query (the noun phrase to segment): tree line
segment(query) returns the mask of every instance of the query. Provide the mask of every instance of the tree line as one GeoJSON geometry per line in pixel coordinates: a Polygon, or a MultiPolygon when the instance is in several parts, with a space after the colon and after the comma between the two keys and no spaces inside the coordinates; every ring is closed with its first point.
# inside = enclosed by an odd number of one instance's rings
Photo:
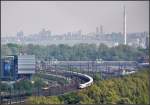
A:
{"type": "Polygon", "coordinates": [[[8,43],[10,44],[2,45],[1,48],[1,52],[2,56],[9,55],[15,55],[20,53],[33,54],[39,59],[44,59],[48,60],[49,59],[68,60],[94,60],[98,59],[109,60],[137,60],[138,57],[148,55],[148,50],[146,49],[139,48],[135,48],[131,46],[125,45],[120,45],[113,47],[109,47],[104,44],[97,45],[93,44],[78,44],[71,46],[63,44],[57,45],[48,45],[46,46],[29,44],[27,45],[20,45],[14,44],[8,43]]]}

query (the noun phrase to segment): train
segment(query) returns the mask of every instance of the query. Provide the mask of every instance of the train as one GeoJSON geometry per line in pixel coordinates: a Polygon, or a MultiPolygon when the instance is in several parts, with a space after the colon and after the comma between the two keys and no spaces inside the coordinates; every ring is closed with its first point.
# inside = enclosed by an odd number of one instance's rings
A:
{"type": "MultiPolygon", "coordinates": [[[[57,75],[55,76],[66,79],[62,76],[60,76],[61,75],[70,76],[74,76],[82,79],[86,81],[85,83],[80,83],[78,86],[79,89],[82,89],[92,85],[93,83],[93,78],[90,76],[89,75],[76,72],[71,71],[61,70],[59,75],[59,76],[57,75]],[[63,72],[63,73],[62,74],[62,72],[63,72]]],[[[51,74],[47,73],[49,74],[45,74],[48,75],[53,75],[51,74]]]]}
{"type": "Polygon", "coordinates": [[[91,86],[93,83],[93,78],[91,76],[84,74],[76,72],[69,71],[65,71],[68,73],[72,73],[72,75],[82,78],[86,79],[87,81],[87,82],[79,84],[78,87],[80,89],[81,89],[91,86]]]}
{"type": "Polygon", "coordinates": [[[82,74],[87,78],[89,78],[89,81],[82,84],[79,84],[79,88],[82,89],[92,85],[93,83],[93,78],[85,74],[82,74]]]}

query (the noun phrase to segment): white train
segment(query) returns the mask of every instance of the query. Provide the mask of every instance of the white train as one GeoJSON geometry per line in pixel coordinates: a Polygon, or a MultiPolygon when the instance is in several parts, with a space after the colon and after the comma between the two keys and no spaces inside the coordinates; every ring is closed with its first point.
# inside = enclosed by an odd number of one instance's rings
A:
{"type": "Polygon", "coordinates": [[[92,85],[93,83],[93,78],[85,74],[82,74],[86,77],[89,78],[89,81],[85,83],[81,84],[79,84],[79,88],[82,89],[92,85]]]}
{"type": "MultiPolygon", "coordinates": [[[[84,74],[76,72],[71,71],[61,70],[61,72],[67,73],[69,75],[80,77],[85,79],[89,82],[87,82],[80,84],[79,84],[78,88],[81,89],[85,88],[92,85],[93,83],[93,78],[91,76],[84,74]]],[[[50,75],[57,76],[57,77],[65,79],[65,77],[60,75],[48,74],[45,75],[50,75]]]]}
{"type": "Polygon", "coordinates": [[[82,89],[92,85],[93,83],[93,78],[88,75],[76,72],[67,71],[68,73],[72,73],[72,75],[78,76],[84,78],[88,80],[89,81],[81,84],[80,83],[78,88],[82,89]]]}

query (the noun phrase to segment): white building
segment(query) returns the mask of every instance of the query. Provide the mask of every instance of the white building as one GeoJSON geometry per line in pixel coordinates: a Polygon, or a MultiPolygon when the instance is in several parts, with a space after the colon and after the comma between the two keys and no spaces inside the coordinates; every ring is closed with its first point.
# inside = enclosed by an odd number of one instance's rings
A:
{"type": "Polygon", "coordinates": [[[35,61],[35,55],[19,55],[18,58],[18,73],[19,77],[22,76],[20,77],[25,76],[30,76],[35,73],[35,66],[36,62],[35,61]]]}

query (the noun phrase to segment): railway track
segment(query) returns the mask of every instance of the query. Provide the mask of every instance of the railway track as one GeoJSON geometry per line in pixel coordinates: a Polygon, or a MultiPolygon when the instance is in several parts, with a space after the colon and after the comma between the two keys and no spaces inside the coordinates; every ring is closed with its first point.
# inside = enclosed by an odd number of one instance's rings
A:
{"type": "MultiPolygon", "coordinates": [[[[86,83],[79,84],[79,82],[74,80],[70,80],[72,81],[68,84],[60,87],[60,86],[53,87],[49,87],[49,88],[44,90],[40,89],[37,90],[39,91],[33,92],[32,91],[32,95],[35,96],[54,96],[52,95],[56,96],[65,94],[73,91],[77,91],[80,87],[81,90],[81,88],[85,88],[91,85],[92,85],[93,81],[93,78],[85,74],[80,73],[76,72],[61,70],[60,71],[62,72],[58,72],[57,71],[57,75],[54,76],[57,76],[59,79],[59,77],[65,79],[66,76],[71,76],[79,78],[84,80],[85,82],[86,83]]],[[[25,94],[15,95],[8,95],[1,98],[3,98],[2,100],[2,104],[11,104],[22,103],[20,102],[24,103],[25,102],[27,98],[25,98],[31,95],[28,95],[24,93],[25,94]],[[12,99],[16,97],[23,98],[23,100],[13,101],[12,99]],[[10,103],[8,102],[11,101],[10,103]]],[[[54,71],[52,71],[46,70],[46,75],[47,75],[51,74],[50,75],[56,74],[56,72],[54,71]]]]}

